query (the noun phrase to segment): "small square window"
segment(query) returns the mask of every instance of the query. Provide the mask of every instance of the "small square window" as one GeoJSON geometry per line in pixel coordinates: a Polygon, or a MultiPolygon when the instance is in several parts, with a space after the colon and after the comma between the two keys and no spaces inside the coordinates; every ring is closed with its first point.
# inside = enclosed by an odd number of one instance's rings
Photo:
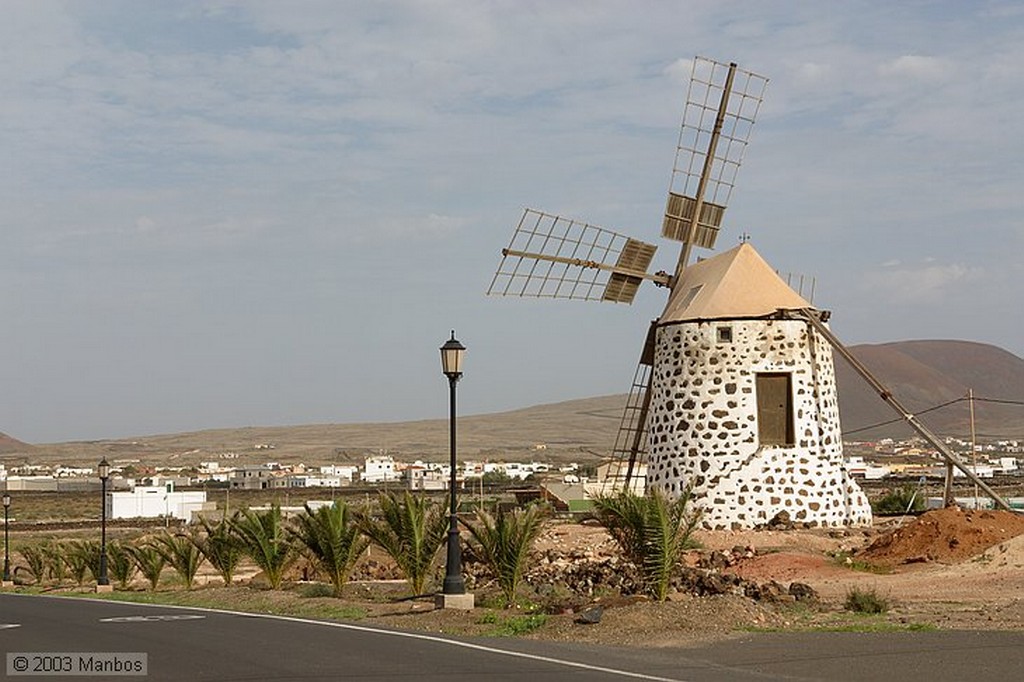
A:
{"type": "Polygon", "coordinates": [[[731,326],[719,326],[717,329],[717,341],[720,343],[730,343],[733,341],[733,337],[732,330],[731,326]]]}

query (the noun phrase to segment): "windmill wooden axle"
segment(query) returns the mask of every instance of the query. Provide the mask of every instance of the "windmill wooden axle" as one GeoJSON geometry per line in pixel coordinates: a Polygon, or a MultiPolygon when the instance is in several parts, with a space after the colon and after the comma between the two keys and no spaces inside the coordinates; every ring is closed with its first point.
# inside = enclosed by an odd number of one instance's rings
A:
{"type": "Polygon", "coordinates": [[[527,252],[505,248],[501,250],[504,257],[508,256],[532,259],[569,265],[583,268],[600,270],[652,281],[658,286],[668,286],[671,278],[666,272],[648,273],[627,268],[621,266],[604,264],[597,261],[527,252]]]}

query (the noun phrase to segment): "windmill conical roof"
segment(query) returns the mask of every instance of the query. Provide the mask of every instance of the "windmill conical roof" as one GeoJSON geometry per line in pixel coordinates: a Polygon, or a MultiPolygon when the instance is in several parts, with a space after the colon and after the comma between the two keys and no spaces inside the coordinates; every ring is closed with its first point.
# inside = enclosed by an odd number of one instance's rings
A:
{"type": "Polygon", "coordinates": [[[674,322],[694,320],[750,318],[763,317],[782,309],[810,308],[810,304],[785,283],[749,243],[743,243],[729,251],[687,267],[674,288],[660,322],[674,322]]]}

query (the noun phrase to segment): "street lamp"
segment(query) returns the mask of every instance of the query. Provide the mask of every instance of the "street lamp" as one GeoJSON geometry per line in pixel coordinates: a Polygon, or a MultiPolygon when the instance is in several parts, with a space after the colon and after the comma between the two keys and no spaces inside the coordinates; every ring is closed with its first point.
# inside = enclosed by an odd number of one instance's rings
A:
{"type": "Polygon", "coordinates": [[[101,513],[101,539],[100,562],[100,574],[97,579],[97,586],[105,586],[110,584],[107,572],[106,528],[106,493],[107,483],[110,472],[110,466],[105,457],[98,463],[98,471],[101,482],[101,496],[102,500],[101,513]]]}
{"type": "Polygon", "coordinates": [[[456,385],[462,374],[462,364],[466,348],[455,337],[455,333],[452,329],[451,337],[440,349],[443,374],[448,378],[450,387],[450,519],[447,543],[447,564],[443,587],[443,595],[465,595],[465,585],[462,573],[461,550],[457,514],[456,479],[456,385]]]}
{"type": "Polygon", "coordinates": [[[9,554],[9,509],[11,502],[11,497],[9,492],[5,491],[2,497],[2,501],[4,509],[4,561],[2,579],[5,583],[11,581],[9,554]]]}

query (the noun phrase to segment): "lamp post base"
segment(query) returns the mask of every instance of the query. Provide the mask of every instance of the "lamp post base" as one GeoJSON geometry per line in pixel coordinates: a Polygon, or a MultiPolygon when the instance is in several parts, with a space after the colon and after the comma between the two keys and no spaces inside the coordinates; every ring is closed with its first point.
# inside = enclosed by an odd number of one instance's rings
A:
{"type": "Polygon", "coordinates": [[[15,585],[14,581],[10,580],[2,580],[4,581],[0,581],[0,587],[5,588],[14,587],[15,585]]]}
{"type": "Polygon", "coordinates": [[[435,596],[435,609],[473,610],[475,606],[475,598],[472,593],[452,594],[446,594],[440,593],[435,596]]]}
{"type": "Polygon", "coordinates": [[[96,593],[112,593],[114,590],[114,586],[110,584],[97,584],[95,589],[96,593]]]}

